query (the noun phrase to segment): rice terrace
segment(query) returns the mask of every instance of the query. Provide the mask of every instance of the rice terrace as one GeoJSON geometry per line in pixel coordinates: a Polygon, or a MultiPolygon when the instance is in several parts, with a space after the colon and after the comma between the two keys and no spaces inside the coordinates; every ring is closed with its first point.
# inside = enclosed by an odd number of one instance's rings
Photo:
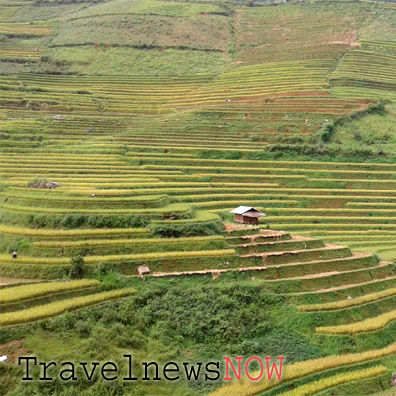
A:
{"type": "Polygon", "coordinates": [[[396,6],[395,0],[0,0],[0,396],[396,396],[396,6]]]}

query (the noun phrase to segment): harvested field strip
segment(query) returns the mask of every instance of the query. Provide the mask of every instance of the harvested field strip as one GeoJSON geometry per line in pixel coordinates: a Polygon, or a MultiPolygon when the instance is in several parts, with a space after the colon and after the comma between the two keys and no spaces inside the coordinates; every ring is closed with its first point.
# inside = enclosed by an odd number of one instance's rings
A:
{"type": "Polygon", "coordinates": [[[290,263],[296,262],[300,260],[304,261],[309,261],[316,258],[320,259],[339,258],[350,257],[351,253],[350,249],[344,246],[338,245],[334,245],[326,244],[325,247],[310,249],[304,249],[276,252],[252,253],[239,256],[243,258],[254,257],[258,257],[262,258],[264,264],[284,264],[285,262],[290,263]]]}
{"type": "MultiPolygon", "coordinates": [[[[92,256],[88,256],[84,258],[86,264],[96,264],[102,262],[110,262],[156,260],[162,258],[180,258],[209,257],[218,257],[235,255],[235,250],[231,249],[220,249],[222,250],[185,251],[165,252],[138,254],[126,254],[114,255],[92,256]]],[[[70,265],[70,258],[43,258],[23,256],[19,256],[18,259],[14,259],[8,255],[1,254],[0,257],[0,263],[13,263],[14,265],[21,264],[44,265],[70,265]]]]}
{"type": "MultiPolygon", "coordinates": [[[[270,161],[266,160],[260,161],[248,160],[243,162],[244,167],[261,167],[264,169],[285,169],[294,170],[300,166],[310,170],[328,172],[328,171],[347,170],[351,172],[356,171],[380,172],[384,171],[387,173],[392,171],[396,171],[396,165],[394,164],[368,163],[325,162],[309,161],[310,162],[300,161],[270,161]]],[[[206,164],[218,167],[237,166],[241,164],[241,160],[213,159],[177,159],[178,163],[194,165],[195,164],[206,164]]],[[[128,158],[140,159],[138,157],[128,156],[128,158]]],[[[154,155],[151,159],[156,160],[157,159],[154,155]]]]}
{"type": "Polygon", "coordinates": [[[278,204],[289,206],[297,205],[299,201],[293,200],[272,200],[264,198],[258,200],[248,199],[219,201],[215,200],[208,202],[201,202],[197,201],[192,205],[197,208],[212,209],[220,207],[222,211],[231,210],[236,206],[242,204],[259,206],[259,209],[264,209],[260,207],[267,205],[273,205],[277,206],[278,204]]]}
{"type": "Polygon", "coordinates": [[[86,288],[99,285],[100,282],[96,280],[83,279],[83,280],[64,281],[43,283],[39,283],[9,288],[0,289],[0,304],[16,302],[55,293],[86,288]]]}
{"type": "MultiPolygon", "coordinates": [[[[203,162],[203,165],[178,165],[176,160],[172,160],[172,166],[169,165],[169,160],[155,158],[152,160],[156,164],[149,163],[148,159],[146,158],[140,160],[143,164],[142,169],[168,169],[173,166],[178,169],[184,169],[200,171],[213,170],[213,166],[220,166],[223,172],[227,171],[236,173],[237,171],[244,173],[261,172],[266,172],[265,175],[290,175],[295,174],[307,176],[316,175],[320,172],[318,169],[301,169],[279,168],[278,167],[270,168],[262,167],[262,165],[250,166],[244,162],[242,167],[240,161],[236,163],[234,167],[224,165],[220,160],[216,165],[216,160],[203,162]],[[161,165],[162,161],[168,165],[161,165]]],[[[313,178],[309,180],[340,180],[336,178],[338,175],[355,176],[355,179],[349,179],[346,177],[347,180],[357,180],[370,182],[382,180],[377,177],[389,178],[394,175],[394,171],[377,171],[355,170],[329,170],[323,171],[325,177],[322,179],[313,178]],[[366,177],[369,175],[377,178],[367,179],[359,179],[359,177],[366,177]],[[331,178],[332,174],[336,177],[331,178]]],[[[200,163],[197,161],[189,161],[192,163],[200,163]]],[[[396,180],[389,180],[392,182],[396,182],[396,180]]],[[[231,163],[227,165],[232,165],[232,161],[231,163]]]]}
{"type": "Polygon", "coordinates": [[[389,276],[382,278],[377,278],[366,282],[352,283],[329,288],[327,289],[319,289],[311,291],[305,292],[286,293],[286,295],[294,296],[303,295],[320,294],[331,293],[336,291],[345,290],[372,285],[381,285],[384,283],[396,281],[396,276],[389,276]]]}
{"type": "MultiPolygon", "coordinates": [[[[187,188],[189,187],[179,188],[153,188],[119,189],[105,188],[107,189],[91,187],[80,188],[76,187],[67,191],[68,194],[83,195],[91,194],[93,193],[101,197],[122,196],[133,196],[141,194],[143,195],[148,194],[165,194],[177,198],[178,196],[187,192],[207,194],[212,193],[216,196],[230,191],[230,187],[195,187],[187,188]]],[[[267,191],[254,188],[248,187],[238,189],[238,194],[235,194],[236,196],[253,192],[258,193],[264,193],[267,191]]],[[[19,189],[18,187],[11,187],[10,190],[13,189],[19,189]]],[[[25,189],[21,188],[19,191],[23,191],[25,189]]],[[[279,195],[283,197],[288,197],[285,195],[279,195]]]]}
{"type": "MultiPolygon", "coordinates": [[[[329,223],[325,222],[321,224],[309,223],[283,223],[277,224],[271,222],[271,228],[277,229],[300,230],[312,230],[316,229],[321,230],[325,229],[326,231],[330,229],[337,230],[343,230],[347,229],[351,233],[353,229],[353,232],[360,229],[373,230],[385,230],[382,232],[387,232],[388,229],[392,230],[396,230],[396,224],[390,223],[365,223],[358,224],[352,220],[357,218],[354,216],[348,224],[345,220],[341,223],[329,223]]],[[[261,227],[266,228],[266,225],[261,227]]]]}
{"type": "MultiPolygon", "coordinates": [[[[334,231],[322,232],[315,233],[315,237],[320,237],[324,238],[328,241],[334,241],[342,239],[344,241],[350,241],[359,243],[361,241],[390,241],[396,239],[396,232],[389,231],[383,232],[376,230],[371,230],[369,231],[354,231],[351,236],[351,232],[334,231]]],[[[308,231],[304,231],[299,234],[305,234],[309,235],[312,233],[308,231]]]]}
{"type": "Polygon", "coordinates": [[[156,214],[175,213],[179,213],[188,212],[190,209],[190,205],[184,204],[171,204],[167,206],[159,208],[145,209],[96,209],[64,208],[46,208],[30,206],[14,205],[2,204],[0,207],[6,210],[16,212],[28,212],[43,213],[66,214],[101,214],[118,214],[122,215],[129,214],[139,215],[156,214]]]}
{"type": "Polygon", "coordinates": [[[0,224],[0,233],[11,235],[26,236],[36,238],[65,238],[101,236],[105,237],[113,235],[130,235],[147,234],[147,228],[117,228],[105,229],[107,228],[99,229],[74,229],[70,230],[52,229],[34,229],[21,227],[17,227],[0,224]]]}
{"type": "MultiPolygon", "coordinates": [[[[62,185],[62,189],[53,190],[42,196],[59,196],[64,194],[72,199],[79,195],[88,195],[92,193],[104,196],[109,194],[109,198],[117,194],[121,196],[147,195],[151,194],[156,195],[165,195],[174,196],[181,199],[186,198],[190,198],[199,199],[205,197],[220,197],[225,196],[229,197],[233,196],[237,197],[243,194],[254,194],[263,197],[297,199],[334,200],[347,201],[345,210],[352,209],[351,213],[358,213],[359,208],[363,214],[368,212],[360,206],[355,208],[355,202],[362,201],[377,201],[382,199],[387,202],[392,201],[396,201],[396,197],[381,195],[372,196],[368,195],[359,195],[357,190],[349,190],[349,194],[353,191],[354,195],[342,195],[346,192],[341,190],[333,195],[326,195],[325,193],[318,195],[308,193],[301,195],[291,189],[287,190],[282,188],[267,188],[268,186],[275,187],[278,185],[274,183],[263,183],[255,187],[249,187],[249,183],[242,187],[240,183],[211,183],[211,186],[204,187],[209,183],[196,182],[195,186],[203,185],[200,187],[192,187],[193,183],[143,183],[139,182],[132,185],[128,181],[131,179],[109,178],[98,179],[94,178],[63,178],[57,177],[56,180],[62,185]],[[112,188],[116,182],[123,182],[124,187],[132,186],[136,188],[112,188]],[[229,187],[237,187],[234,193],[229,194],[229,187]],[[169,188],[169,184],[174,184],[176,188],[169,188]],[[189,193],[192,195],[183,195],[189,193]],[[92,181],[92,184],[87,182],[92,181]]],[[[30,194],[34,199],[39,192],[33,195],[34,190],[27,187],[10,186],[9,191],[25,192],[30,194]]],[[[12,185],[21,184],[15,182],[23,179],[13,178],[7,181],[3,181],[2,184],[12,185]]],[[[382,211],[388,210],[387,205],[382,208],[382,203],[373,203],[373,209],[378,209],[382,211]]],[[[310,208],[313,211],[327,211],[330,209],[310,208]]],[[[24,185],[29,180],[28,176],[25,180],[24,185]]],[[[389,203],[395,206],[396,210],[396,203],[389,203]]],[[[388,194],[393,194],[389,190],[388,194]]],[[[366,206],[371,206],[368,202],[366,206]]],[[[304,211],[304,208],[299,209],[304,211]]]]}
{"type": "MultiPolygon", "coordinates": [[[[375,174],[379,173],[392,174],[396,171],[396,165],[383,163],[365,163],[323,162],[311,161],[307,162],[301,161],[270,161],[266,160],[260,161],[248,160],[243,162],[244,167],[263,167],[263,169],[288,169],[292,172],[297,166],[302,166],[306,169],[314,171],[322,171],[326,173],[329,171],[347,171],[353,173],[354,171],[361,172],[362,171],[375,174]]],[[[229,166],[234,167],[241,164],[241,160],[213,159],[202,159],[196,158],[190,159],[172,158],[172,155],[167,154],[167,162],[169,158],[177,162],[178,165],[183,164],[191,165],[202,164],[225,167],[229,166]]],[[[96,159],[99,161],[114,160],[114,157],[101,154],[90,155],[88,159],[96,159]]],[[[149,159],[163,161],[165,160],[158,157],[152,153],[150,158],[149,153],[145,153],[145,160],[149,159]]],[[[68,158],[83,161],[80,157],[73,154],[64,154],[68,158]]],[[[141,160],[140,156],[129,156],[124,157],[130,160],[141,160]]],[[[49,153],[55,160],[59,159],[57,155],[49,153]]],[[[47,156],[43,156],[43,160],[49,160],[47,156]]],[[[23,155],[20,159],[27,159],[23,155]]],[[[38,157],[32,157],[34,161],[38,157]]],[[[15,160],[19,158],[17,156],[15,160]]]]}
{"type": "Polygon", "coordinates": [[[370,203],[364,202],[350,202],[346,204],[349,207],[365,208],[365,210],[370,209],[376,209],[383,208],[396,209],[396,203],[382,202],[368,202],[370,203]]]}
{"type": "MultiPolygon", "coordinates": [[[[97,168],[104,170],[116,170],[120,167],[125,170],[132,169],[138,169],[133,166],[126,166],[125,163],[113,162],[106,162],[108,161],[101,162],[96,165],[94,160],[86,163],[82,162],[73,162],[65,164],[65,162],[68,162],[68,158],[64,157],[63,163],[51,162],[28,162],[24,163],[19,166],[13,166],[14,164],[8,162],[1,167],[1,170],[5,172],[10,176],[24,177],[25,172],[29,175],[33,170],[37,172],[48,172],[53,173],[56,171],[65,173],[71,172],[73,176],[73,169],[81,170],[85,175],[89,169],[94,171],[97,168]]],[[[81,143],[81,139],[74,142],[77,144],[81,143]]]]}
{"type": "MultiPolygon", "coordinates": [[[[396,226],[396,217],[394,216],[391,217],[387,216],[375,216],[371,217],[365,216],[349,216],[340,214],[340,216],[319,216],[314,214],[311,216],[271,216],[271,225],[280,225],[286,222],[287,223],[294,221],[296,228],[300,222],[308,221],[310,220],[316,223],[322,223],[333,222],[335,225],[337,222],[345,224],[348,223],[353,223],[357,224],[362,223],[375,224],[384,223],[382,224],[391,223],[396,226]]],[[[284,225],[282,226],[285,228],[287,227],[284,225]]]]}
{"type": "Polygon", "coordinates": [[[59,157],[51,159],[47,158],[33,158],[19,157],[21,158],[10,157],[6,158],[6,156],[2,155],[5,161],[6,160],[8,165],[1,165],[1,168],[6,167],[6,168],[11,166],[16,168],[30,166],[34,166],[32,165],[43,167],[41,168],[52,166],[50,167],[56,166],[65,167],[65,161],[67,161],[67,167],[78,166],[82,167],[88,165],[96,165],[100,167],[109,166],[125,166],[125,162],[120,160],[111,159],[105,160],[100,159],[94,160],[96,159],[72,158],[65,156],[59,157]]]}
{"type": "MultiPolygon", "coordinates": [[[[91,166],[84,166],[82,169],[81,165],[72,166],[60,165],[58,169],[52,165],[44,166],[39,166],[35,167],[26,165],[25,167],[4,167],[0,169],[5,175],[12,176],[16,176],[19,174],[23,174],[24,176],[32,174],[34,172],[38,172],[53,175],[54,173],[57,174],[60,170],[64,173],[69,174],[90,174],[94,175],[99,173],[100,174],[104,173],[109,175],[112,174],[120,174],[120,169],[116,166],[110,166],[112,167],[105,166],[101,167],[91,166]]],[[[131,174],[138,173],[131,167],[124,167],[123,171],[122,173],[126,175],[131,174]]]]}
{"type": "MultiPolygon", "coordinates": [[[[351,353],[343,355],[337,355],[290,364],[285,366],[282,383],[334,368],[342,367],[373,360],[383,357],[396,354],[396,343],[394,343],[383,349],[372,350],[359,353],[351,353]]],[[[277,382],[265,380],[255,384],[247,379],[240,381],[234,381],[233,383],[224,386],[209,394],[209,396],[253,396],[272,388],[276,386],[277,382]]]]}
{"type": "Polygon", "coordinates": [[[368,239],[363,242],[352,242],[348,244],[352,247],[359,248],[363,248],[374,245],[380,248],[383,247],[388,247],[388,245],[395,249],[396,243],[396,238],[391,239],[389,240],[385,238],[381,239],[373,240],[368,239]]]}
{"type": "Polygon", "coordinates": [[[159,208],[169,203],[169,198],[165,195],[142,195],[126,197],[120,197],[72,196],[62,195],[58,193],[52,194],[41,194],[40,193],[27,195],[21,194],[0,194],[0,199],[10,204],[35,206],[40,205],[47,208],[57,208],[62,207],[62,209],[77,208],[83,209],[92,208],[104,209],[108,208],[110,213],[114,209],[126,208],[126,210],[144,208],[159,208]]]}
{"type": "Polygon", "coordinates": [[[384,298],[396,295],[396,288],[392,288],[390,289],[365,295],[348,300],[343,300],[326,303],[320,304],[316,304],[302,305],[298,306],[298,310],[302,312],[321,311],[334,310],[346,308],[356,306],[375,301],[380,300],[384,298]]]}
{"type": "Polygon", "coordinates": [[[63,201],[71,201],[77,204],[81,202],[95,202],[96,205],[99,202],[107,202],[112,203],[127,202],[125,203],[142,202],[146,201],[149,202],[156,201],[164,198],[167,195],[140,195],[136,197],[117,197],[101,198],[100,200],[96,200],[92,199],[94,197],[86,197],[70,196],[50,193],[42,194],[43,193],[30,194],[30,195],[18,193],[8,193],[6,194],[0,193],[0,198],[6,197],[9,198],[17,198],[30,200],[35,201],[33,200],[48,201],[56,201],[60,203],[63,201]]]}
{"type": "Polygon", "coordinates": [[[165,224],[174,225],[192,223],[208,222],[219,221],[220,219],[218,215],[214,213],[207,211],[200,210],[196,210],[193,218],[182,219],[174,220],[153,220],[152,223],[155,224],[165,224]]]}
{"type": "MultiPolygon", "coordinates": [[[[339,217],[334,214],[338,214],[341,216],[346,216],[349,214],[367,214],[367,209],[363,209],[357,208],[359,209],[348,208],[344,209],[336,208],[338,209],[330,208],[278,208],[274,209],[268,209],[268,213],[274,212],[273,215],[284,212],[293,214],[290,216],[278,216],[284,218],[292,217],[292,215],[298,215],[299,218],[309,217],[311,216],[305,216],[309,213],[311,213],[315,216],[319,215],[317,214],[325,215],[328,213],[332,213],[335,215],[332,217],[339,217]]],[[[370,211],[370,214],[381,213],[387,213],[392,214],[392,211],[385,209],[374,210],[370,211]]]]}
{"type": "Polygon", "coordinates": [[[378,376],[384,374],[388,371],[387,367],[381,366],[374,367],[362,370],[352,371],[324,378],[298,387],[290,391],[279,394],[279,396],[305,396],[314,395],[322,391],[345,383],[349,383],[355,381],[359,381],[370,378],[378,376]]]}
{"type": "Polygon", "coordinates": [[[0,23],[0,34],[11,35],[38,35],[36,36],[47,35],[52,32],[52,27],[43,25],[41,26],[28,23],[0,23]]]}
{"type": "Polygon", "coordinates": [[[392,311],[376,317],[369,318],[363,321],[349,324],[345,325],[329,326],[325,326],[316,328],[316,333],[325,334],[335,334],[333,335],[342,334],[354,334],[379,330],[386,326],[387,324],[396,319],[396,311],[392,311]]]}
{"type": "Polygon", "coordinates": [[[310,178],[307,180],[311,181],[315,181],[317,182],[322,181],[322,182],[326,181],[331,182],[329,181],[338,182],[358,182],[364,184],[374,184],[372,183],[389,185],[393,187],[396,182],[396,180],[392,180],[386,179],[388,180],[372,179],[352,179],[342,178],[344,179],[329,178],[325,177],[326,178],[310,178]]]}
{"type": "MultiPolygon", "coordinates": [[[[118,183],[124,185],[129,185],[139,187],[140,185],[145,186],[157,186],[166,185],[166,183],[160,182],[158,178],[164,175],[160,172],[156,172],[152,174],[142,175],[141,176],[133,174],[132,177],[114,177],[114,175],[103,174],[99,177],[89,174],[80,174],[75,177],[72,174],[69,178],[62,174],[52,175],[62,182],[62,187],[72,185],[84,187],[84,185],[89,185],[93,183],[98,184],[100,189],[102,183],[105,183],[111,186],[118,183]]],[[[27,181],[31,181],[32,175],[29,174],[23,177],[8,175],[10,183],[17,182],[26,184],[27,181]]],[[[183,185],[190,184],[185,182],[176,183],[177,184],[183,185]]],[[[170,172],[170,174],[179,175],[179,172],[170,172]]]]}
{"type": "Polygon", "coordinates": [[[67,241],[42,241],[34,242],[34,246],[39,247],[51,248],[68,247],[85,247],[104,246],[144,244],[149,248],[150,245],[170,243],[176,244],[205,242],[209,241],[222,241],[225,239],[221,236],[207,236],[209,237],[170,238],[130,239],[108,239],[110,240],[102,239],[93,240],[67,241]]]}
{"type": "MultiPolygon", "coordinates": [[[[78,174],[78,178],[71,177],[70,179],[62,181],[62,187],[67,186],[72,186],[76,185],[80,180],[86,183],[81,183],[81,188],[86,184],[95,183],[99,184],[104,183],[111,185],[116,185],[117,181],[112,180],[112,174],[101,174],[101,177],[99,178],[94,174],[81,172],[83,173],[78,174]],[[82,178],[82,175],[87,176],[82,178]]],[[[134,186],[139,183],[145,183],[153,185],[160,180],[152,174],[138,176],[137,174],[131,173],[129,178],[123,179],[125,183],[119,183],[121,186],[124,185],[134,186]]],[[[0,176],[4,176],[10,179],[7,181],[3,181],[2,184],[20,185],[26,187],[27,183],[31,181],[35,177],[35,173],[30,174],[28,173],[24,173],[25,177],[16,177],[13,175],[0,173],[0,176]]],[[[60,175],[56,174],[50,175],[51,179],[64,178],[65,180],[64,173],[60,175]]]]}
{"type": "Polygon", "coordinates": [[[348,276],[353,275],[353,270],[364,270],[357,275],[366,275],[370,269],[377,269],[377,264],[371,255],[364,257],[359,257],[353,256],[340,259],[331,259],[311,261],[302,262],[291,264],[275,265],[265,266],[266,271],[261,277],[264,281],[289,280],[295,280],[297,279],[292,279],[298,277],[298,280],[313,279],[318,279],[319,281],[315,286],[315,282],[311,282],[311,286],[317,287],[321,282],[322,278],[326,282],[332,280],[331,275],[337,275],[341,278],[343,271],[348,276]]]}
{"type": "Polygon", "coordinates": [[[290,293],[297,293],[309,292],[304,294],[314,293],[319,290],[324,291],[330,291],[344,285],[350,285],[356,283],[365,283],[375,279],[380,279],[389,278],[393,276],[396,267],[390,263],[384,265],[382,264],[375,266],[351,270],[335,271],[329,268],[329,272],[316,273],[304,275],[297,277],[295,275],[291,277],[268,279],[263,280],[263,286],[272,289],[275,293],[279,293],[279,288],[284,291],[284,287],[289,286],[288,291],[290,293]]]}
{"type": "MultiPolygon", "coordinates": [[[[372,257],[372,254],[364,252],[353,252],[351,255],[343,257],[335,258],[328,258],[321,260],[310,260],[308,261],[280,263],[273,264],[270,266],[276,268],[291,267],[303,265],[313,265],[317,264],[320,269],[320,264],[332,263],[336,263],[337,261],[342,262],[355,261],[353,260],[365,258],[372,257]]],[[[304,249],[299,252],[305,251],[304,249]]],[[[319,250],[324,250],[322,249],[316,249],[319,250]]]]}
{"type": "Polygon", "coordinates": [[[92,170],[96,172],[96,170],[120,170],[125,171],[130,169],[132,167],[125,165],[111,164],[107,164],[99,163],[101,164],[90,163],[86,164],[86,163],[81,164],[81,163],[72,164],[68,163],[44,163],[14,164],[10,164],[8,163],[0,165],[0,170],[12,172],[16,173],[19,172],[31,171],[32,168],[38,171],[54,170],[55,172],[59,168],[67,172],[68,172],[74,169],[82,170],[82,166],[84,170],[92,170]]]}
{"type": "Polygon", "coordinates": [[[73,298],[31,308],[20,311],[0,314],[0,326],[4,326],[16,324],[22,324],[47,318],[61,314],[67,311],[74,310],[98,304],[135,294],[136,290],[132,288],[123,289],[103,292],[86,296],[73,298]]]}

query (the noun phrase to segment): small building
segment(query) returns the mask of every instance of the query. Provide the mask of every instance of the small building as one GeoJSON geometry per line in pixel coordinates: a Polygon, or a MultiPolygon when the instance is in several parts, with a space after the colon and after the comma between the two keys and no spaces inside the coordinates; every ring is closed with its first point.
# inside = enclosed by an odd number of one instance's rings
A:
{"type": "Polygon", "coordinates": [[[249,224],[258,224],[259,222],[258,218],[267,216],[266,215],[266,214],[252,207],[242,206],[240,206],[235,209],[229,212],[234,214],[234,220],[236,223],[249,224]]]}
{"type": "Polygon", "coordinates": [[[148,266],[146,265],[142,265],[137,268],[139,275],[139,276],[143,277],[145,275],[150,275],[151,272],[148,266]]]}

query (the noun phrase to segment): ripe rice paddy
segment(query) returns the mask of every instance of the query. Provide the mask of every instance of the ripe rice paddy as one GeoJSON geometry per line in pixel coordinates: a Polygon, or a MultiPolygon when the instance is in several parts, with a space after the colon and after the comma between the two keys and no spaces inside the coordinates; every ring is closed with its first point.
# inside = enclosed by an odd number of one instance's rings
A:
{"type": "MultiPolygon", "coordinates": [[[[376,391],[388,384],[387,371],[394,369],[394,312],[391,308],[395,294],[396,225],[396,167],[391,156],[396,145],[388,131],[373,137],[357,133],[347,139],[386,151],[373,157],[355,156],[353,160],[287,152],[299,146],[299,139],[317,135],[324,125],[344,117],[344,133],[353,129],[354,121],[364,124],[366,112],[379,99],[395,100],[395,47],[391,38],[394,8],[391,3],[374,2],[345,3],[342,16],[337,2],[329,1],[275,6],[234,4],[118,0],[111,2],[57,5],[1,2],[0,34],[4,35],[0,52],[0,163],[0,275],[48,279],[57,281],[0,289],[0,296],[11,311],[0,314],[2,326],[28,323],[132,295],[145,289],[125,288],[102,292],[96,280],[62,282],[58,279],[69,276],[75,256],[84,257],[84,275],[97,277],[98,271],[109,266],[136,282],[139,265],[148,265],[154,276],[147,283],[168,275],[174,283],[198,276],[214,284],[221,273],[283,300],[285,308],[278,308],[286,326],[310,341],[314,352],[325,350],[327,355],[289,364],[279,388],[272,383],[235,383],[209,393],[215,395],[297,395],[331,391],[346,395],[345,383],[369,384],[376,391]],[[229,210],[240,205],[255,206],[267,213],[257,229],[228,230],[229,210]],[[328,353],[332,345],[338,351],[341,344],[347,353],[333,356],[328,353]],[[56,189],[34,188],[49,182],[60,183],[56,189]],[[370,338],[371,349],[363,347],[362,336],[370,338]],[[26,300],[34,305],[20,309],[26,300]],[[118,6],[119,15],[108,11],[118,6]]],[[[378,129],[395,110],[391,102],[382,114],[374,114],[378,129]]],[[[343,146],[343,134],[337,129],[331,144],[343,146]]],[[[144,342],[138,334],[134,342],[144,342]]]]}

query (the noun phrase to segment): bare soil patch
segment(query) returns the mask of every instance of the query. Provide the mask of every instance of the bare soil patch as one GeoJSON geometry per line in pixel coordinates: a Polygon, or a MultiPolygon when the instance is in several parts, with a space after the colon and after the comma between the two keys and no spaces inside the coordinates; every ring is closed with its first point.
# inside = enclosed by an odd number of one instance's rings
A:
{"type": "Polygon", "coordinates": [[[25,345],[25,339],[21,339],[19,340],[13,340],[7,343],[0,344],[0,356],[6,355],[8,359],[4,362],[7,364],[16,364],[19,356],[25,356],[28,354],[28,350],[25,345]]]}

